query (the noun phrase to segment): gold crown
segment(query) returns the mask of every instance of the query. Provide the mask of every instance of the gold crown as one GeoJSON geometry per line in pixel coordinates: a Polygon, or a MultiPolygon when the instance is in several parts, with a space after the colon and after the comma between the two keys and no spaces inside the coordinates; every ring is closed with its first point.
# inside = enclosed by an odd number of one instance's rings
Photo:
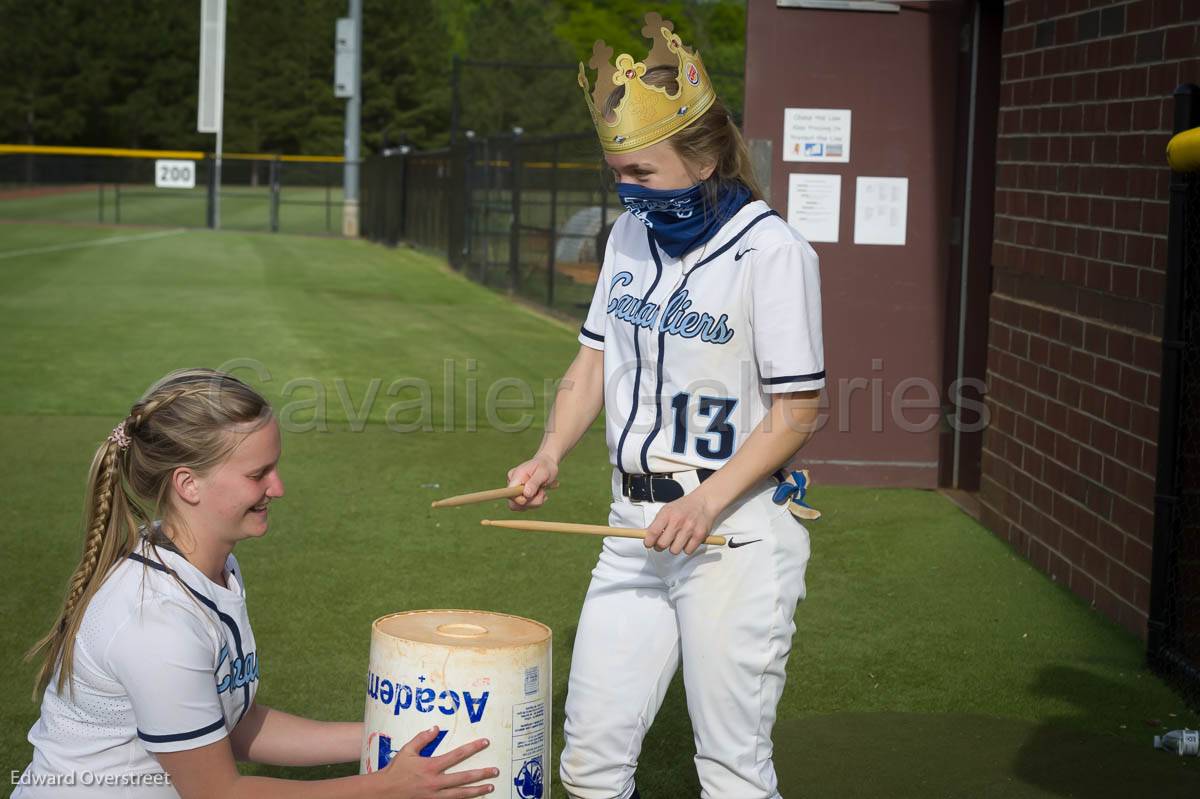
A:
{"type": "Polygon", "coordinates": [[[674,31],[673,23],[652,12],[646,15],[642,35],[653,41],[652,49],[644,61],[636,62],[630,54],[619,54],[614,65],[611,60],[613,49],[600,40],[595,43],[589,66],[597,71],[596,87],[590,91],[584,64],[580,62],[578,78],[604,150],[610,153],[627,153],[644,148],[664,140],[699,118],[715,101],[716,94],[698,53],[686,48],[674,31]],[[678,90],[673,96],[666,89],[646,84],[642,78],[648,70],[662,66],[676,67],[678,90]],[[625,87],[625,92],[608,119],[603,112],[609,97],[618,87],[625,87]]]}

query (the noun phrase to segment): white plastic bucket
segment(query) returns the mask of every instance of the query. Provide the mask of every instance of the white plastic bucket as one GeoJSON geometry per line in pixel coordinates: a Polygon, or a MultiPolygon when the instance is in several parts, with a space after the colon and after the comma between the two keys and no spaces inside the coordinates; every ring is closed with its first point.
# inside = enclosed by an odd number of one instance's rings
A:
{"type": "Polygon", "coordinates": [[[438,755],[480,737],[488,738],[492,745],[454,769],[498,767],[492,797],[518,799],[548,799],[551,767],[551,630],[543,624],[521,617],[479,611],[429,610],[391,614],[373,623],[365,706],[361,774],[384,768],[396,751],[419,732],[435,725],[444,733],[421,754],[438,755]]]}

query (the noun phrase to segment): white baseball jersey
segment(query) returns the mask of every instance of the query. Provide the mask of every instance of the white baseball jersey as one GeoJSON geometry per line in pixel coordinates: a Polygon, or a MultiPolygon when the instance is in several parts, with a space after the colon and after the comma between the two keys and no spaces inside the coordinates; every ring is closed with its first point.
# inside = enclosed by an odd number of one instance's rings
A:
{"type": "Polygon", "coordinates": [[[607,437],[612,464],[626,473],[662,473],[701,468],[718,469],[737,449],[770,410],[770,394],[820,389],[825,383],[818,257],[810,245],[762,201],[748,203],[704,246],[676,260],[655,246],[645,225],[627,212],[618,218],[611,232],[594,298],[578,339],[584,345],[604,351],[607,437]]]}
{"type": "Polygon", "coordinates": [[[155,549],[163,564],[145,548],[117,566],[87,606],[74,649],[74,698],[65,690],[60,697],[53,681],[44,694],[40,716],[28,735],[35,753],[13,796],[22,799],[69,795],[93,797],[178,797],[151,752],[172,752],[200,747],[226,737],[254,701],[259,673],[255,643],[247,615],[242,573],[232,554],[226,564],[227,586],[214,584],[182,556],[162,548],[155,549]]]}

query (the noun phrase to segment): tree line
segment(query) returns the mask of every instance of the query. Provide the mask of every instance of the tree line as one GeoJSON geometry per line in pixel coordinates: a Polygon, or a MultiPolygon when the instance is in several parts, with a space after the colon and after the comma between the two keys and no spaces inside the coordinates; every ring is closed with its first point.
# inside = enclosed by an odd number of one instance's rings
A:
{"type": "MultiPolygon", "coordinates": [[[[643,57],[649,45],[638,33],[647,4],[633,0],[364,0],[362,140],[367,153],[404,142],[420,149],[446,145],[450,132],[453,55],[465,60],[460,83],[460,127],[486,136],[519,126],[530,134],[588,131],[591,124],[576,81],[575,63],[589,59],[594,39],[603,38],[617,50],[643,57]],[[564,65],[562,69],[471,66],[478,61],[564,65]]],[[[211,150],[214,136],[196,133],[200,2],[173,0],[0,0],[0,71],[0,143],[211,150]]],[[[227,0],[224,142],[226,152],[341,153],[345,101],[333,97],[334,23],[348,12],[345,0],[227,0]]],[[[664,0],[649,6],[673,22],[686,43],[699,49],[723,99],[740,119],[745,31],[745,0],[664,0]]]]}

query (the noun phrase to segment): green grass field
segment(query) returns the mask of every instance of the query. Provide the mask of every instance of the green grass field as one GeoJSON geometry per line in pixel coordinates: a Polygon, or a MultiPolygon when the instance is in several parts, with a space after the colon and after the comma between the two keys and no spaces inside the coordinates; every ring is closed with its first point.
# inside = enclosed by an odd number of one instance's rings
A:
{"type": "MultiPolygon", "coordinates": [[[[32,224],[0,224],[0,446],[3,649],[0,766],[21,770],[31,754],[24,737],[38,710],[28,697],[34,669],[20,655],[47,628],[78,554],[83,481],[94,449],[147,384],[177,366],[232,364],[271,398],[287,423],[281,469],[288,488],[265,539],[239,545],[261,659],[261,702],[324,719],[361,719],[370,623],[390,611],[441,607],[481,608],[538,618],[554,629],[555,754],[561,751],[562,706],[577,614],[599,544],[593,539],[482,530],[479,517],[507,513],[499,508],[429,511],[433,497],[501,482],[506,469],[532,452],[540,436],[542,381],[559,376],[576,350],[574,328],[549,321],[451,272],[432,256],[329,238],[32,224]],[[534,387],[532,424],[518,425],[521,409],[501,411],[502,431],[485,418],[486,391],[507,377],[534,387]],[[418,402],[421,384],[431,387],[427,415],[418,402]],[[446,408],[447,379],[456,401],[446,408]]],[[[1040,574],[941,496],[932,492],[825,487],[819,476],[811,500],[826,516],[811,527],[814,552],[776,731],[776,758],[785,797],[1194,797],[1200,785],[1200,762],[1151,750],[1152,734],[1200,722],[1171,691],[1143,668],[1143,645],[1040,574]]],[[[645,745],[638,780],[646,798],[698,796],[686,706],[677,681],[645,745]]],[[[608,470],[602,432],[597,425],[569,459],[550,505],[554,518],[601,523],[607,510],[608,470]]],[[[309,777],[353,773],[352,765],[303,770],[246,767],[248,771],[309,777]]]]}
{"type": "MultiPolygon", "coordinates": [[[[192,189],[157,189],[152,185],[93,185],[40,186],[31,192],[19,187],[0,187],[0,221],[25,221],[83,223],[111,223],[199,228],[206,227],[207,191],[203,186],[192,189]]],[[[279,230],[285,233],[326,235],[341,232],[342,192],[340,185],[327,192],[325,188],[285,187],[280,192],[279,230]]],[[[228,230],[270,231],[270,197],[268,187],[226,186],[221,191],[221,226],[228,230]]]]}

